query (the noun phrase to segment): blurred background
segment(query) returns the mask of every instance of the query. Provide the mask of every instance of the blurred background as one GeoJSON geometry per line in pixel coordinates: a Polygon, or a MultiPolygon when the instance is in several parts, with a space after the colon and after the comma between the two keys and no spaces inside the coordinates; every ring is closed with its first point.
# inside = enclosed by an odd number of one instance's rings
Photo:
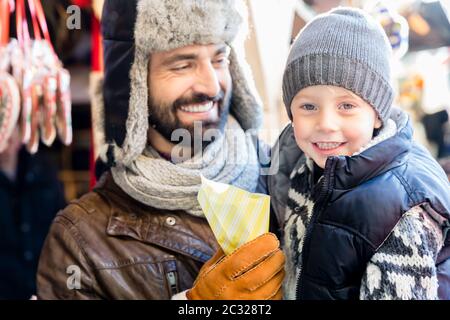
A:
{"type": "MultiPolygon", "coordinates": [[[[102,58],[101,38],[99,34],[99,20],[103,0],[46,0],[41,2],[48,30],[49,39],[62,67],[70,73],[70,96],[71,108],[70,117],[62,115],[65,133],[52,141],[25,148],[19,143],[9,143],[9,147],[0,153],[0,185],[3,190],[0,196],[0,298],[24,298],[34,290],[33,272],[36,266],[40,248],[50,222],[59,207],[89,191],[95,182],[94,169],[94,160],[99,150],[102,139],[101,125],[99,119],[101,104],[98,99],[101,92],[102,58]],[[47,202],[55,204],[39,215],[41,220],[35,220],[30,212],[47,202]],[[24,198],[25,193],[32,193],[33,188],[46,191],[36,199],[24,198]],[[2,277],[9,270],[15,270],[16,277],[2,277]],[[28,161],[39,164],[38,169],[25,166],[28,161]],[[8,264],[2,263],[8,255],[16,262],[8,264]],[[13,295],[10,290],[11,286],[20,287],[13,295]],[[72,134],[71,139],[67,136],[70,129],[72,134]],[[38,179],[39,171],[44,178],[38,179]]],[[[426,147],[450,175],[450,0],[433,1],[416,0],[377,1],[373,0],[246,0],[249,10],[249,30],[243,50],[251,67],[258,92],[264,104],[265,120],[261,137],[269,143],[273,144],[280,132],[288,122],[281,96],[281,86],[282,74],[290,45],[300,30],[316,15],[342,5],[362,8],[374,16],[384,28],[391,42],[394,51],[393,64],[393,78],[397,93],[396,105],[410,114],[414,124],[415,138],[426,147]]],[[[17,37],[15,14],[11,15],[9,35],[17,37]]],[[[25,13],[33,38],[33,16],[29,13],[25,13]]],[[[0,0],[13,6],[22,1],[0,0]]],[[[0,108],[0,127],[6,120],[0,108]]]]}

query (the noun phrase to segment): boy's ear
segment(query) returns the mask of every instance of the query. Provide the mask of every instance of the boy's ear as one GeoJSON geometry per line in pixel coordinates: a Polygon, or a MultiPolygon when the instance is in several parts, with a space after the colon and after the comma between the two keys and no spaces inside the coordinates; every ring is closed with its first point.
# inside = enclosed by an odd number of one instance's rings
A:
{"type": "Polygon", "coordinates": [[[381,128],[382,124],[382,122],[380,118],[378,117],[380,116],[377,116],[374,124],[374,128],[377,129],[381,128]]]}

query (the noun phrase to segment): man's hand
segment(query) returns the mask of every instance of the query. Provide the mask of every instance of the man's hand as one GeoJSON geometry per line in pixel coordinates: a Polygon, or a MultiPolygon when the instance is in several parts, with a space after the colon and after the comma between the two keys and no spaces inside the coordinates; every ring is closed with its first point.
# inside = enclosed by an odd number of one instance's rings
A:
{"type": "Polygon", "coordinates": [[[187,298],[191,300],[211,300],[215,299],[226,300],[240,299],[245,300],[266,300],[270,299],[277,300],[282,298],[281,287],[285,273],[284,269],[285,257],[279,247],[279,242],[275,235],[271,233],[265,233],[254,240],[242,246],[226,257],[221,249],[202,267],[192,289],[187,292],[187,298]]]}

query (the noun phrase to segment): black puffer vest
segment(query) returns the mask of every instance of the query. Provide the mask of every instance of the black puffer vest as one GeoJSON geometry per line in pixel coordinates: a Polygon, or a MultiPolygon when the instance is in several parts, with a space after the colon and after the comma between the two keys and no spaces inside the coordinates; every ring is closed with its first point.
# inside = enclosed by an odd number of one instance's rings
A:
{"type": "MultiPolygon", "coordinates": [[[[304,240],[302,262],[302,269],[297,285],[297,299],[358,299],[361,280],[368,262],[390,233],[404,213],[416,205],[423,204],[430,216],[442,226],[446,240],[437,260],[439,287],[439,298],[450,299],[450,234],[446,232],[449,228],[450,210],[450,190],[447,178],[443,171],[426,150],[412,142],[412,128],[404,113],[395,111],[393,117],[399,129],[397,135],[368,149],[358,156],[348,157],[330,157],[327,161],[321,186],[315,202],[314,210],[304,240]]],[[[279,189],[287,171],[283,163],[279,163],[281,177],[269,177],[269,190],[274,203],[273,208],[282,226],[284,211],[279,204],[286,204],[287,189],[285,185],[279,189]]],[[[280,156],[283,152],[283,142],[279,142],[280,156]]],[[[282,136],[285,141],[289,139],[285,131],[282,136]]]]}

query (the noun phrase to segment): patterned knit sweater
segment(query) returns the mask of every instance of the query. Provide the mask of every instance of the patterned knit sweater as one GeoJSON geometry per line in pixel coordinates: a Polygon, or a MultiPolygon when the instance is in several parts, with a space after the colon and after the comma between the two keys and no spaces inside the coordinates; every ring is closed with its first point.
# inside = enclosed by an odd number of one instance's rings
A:
{"type": "MultiPolygon", "coordinates": [[[[443,245],[442,232],[437,223],[432,220],[421,206],[416,206],[406,212],[379,249],[372,257],[366,267],[360,286],[360,300],[389,299],[438,299],[438,283],[435,263],[437,256],[443,245]]],[[[297,281],[302,265],[302,253],[304,236],[312,215],[314,205],[311,194],[312,190],[307,187],[311,183],[304,183],[312,180],[313,164],[311,159],[307,159],[291,173],[291,185],[288,197],[285,219],[283,246],[286,257],[286,277],[283,285],[284,299],[295,299],[297,281]]],[[[391,123],[367,146],[358,153],[394,135],[396,131],[395,124],[391,123]]]]}

